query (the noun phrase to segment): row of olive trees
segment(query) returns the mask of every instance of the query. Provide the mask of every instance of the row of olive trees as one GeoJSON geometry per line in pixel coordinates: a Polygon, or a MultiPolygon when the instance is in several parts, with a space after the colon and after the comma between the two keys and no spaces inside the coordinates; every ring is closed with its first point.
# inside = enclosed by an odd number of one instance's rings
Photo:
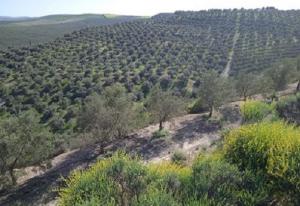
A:
{"type": "Polygon", "coordinates": [[[300,59],[297,60],[296,63],[292,60],[288,59],[275,65],[262,74],[257,75],[252,73],[239,73],[234,79],[221,77],[217,72],[213,70],[209,70],[202,74],[199,85],[196,92],[198,95],[204,108],[208,108],[209,112],[209,117],[211,117],[214,109],[219,107],[229,101],[233,100],[234,97],[241,97],[245,101],[254,95],[259,94],[265,95],[270,94],[276,94],[276,92],[286,89],[288,83],[293,81],[297,81],[296,93],[300,91],[300,59]]]}
{"type": "Polygon", "coordinates": [[[122,86],[117,84],[106,88],[102,95],[95,95],[88,98],[79,115],[78,122],[78,126],[81,132],[89,134],[105,143],[114,139],[118,139],[126,136],[140,125],[140,121],[146,121],[146,124],[152,121],[159,123],[159,130],[163,130],[163,123],[176,115],[181,114],[184,110],[184,106],[183,102],[180,98],[173,95],[168,91],[164,91],[159,88],[154,88],[150,94],[143,107],[141,109],[140,103],[135,103],[131,100],[130,96],[122,86]],[[145,113],[148,115],[142,115],[139,113],[145,113]],[[144,119],[148,116],[151,118],[144,119]]]}
{"type": "MultiPolygon", "coordinates": [[[[154,122],[159,122],[159,130],[163,130],[163,123],[171,118],[184,112],[184,104],[181,98],[175,96],[169,91],[165,91],[159,88],[153,88],[145,102],[141,103],[132,102],[131,97],[121,85],[117,84],[113,86],[107,87],[101,95],[95,95],[88,98],[78,118],[78,125],[82,132],[91,134],[93,137],[97,137],[105,142],[115,139],[121,138],[127,135],[137,127],[139,121],[147,121],[138,118],[140,113],[147,113],[154,122]]],[[[241,73],[234,79],[221,77],[215,70],[209,70],[203,73],[197,90],[197,93],[204,107],[208,109],[208,116],[211,117],[214,110],[237,96],[242,97],[244,101],[256,94],[263,94],[284,89],[289,81],[290,77],[294,70],[289,69],[289,65],[278,65],[269,70],[263,75],[256,75],[249,73],[241,73]]],[[[142,117],[145,118],[147,114],[142,117]]]]}

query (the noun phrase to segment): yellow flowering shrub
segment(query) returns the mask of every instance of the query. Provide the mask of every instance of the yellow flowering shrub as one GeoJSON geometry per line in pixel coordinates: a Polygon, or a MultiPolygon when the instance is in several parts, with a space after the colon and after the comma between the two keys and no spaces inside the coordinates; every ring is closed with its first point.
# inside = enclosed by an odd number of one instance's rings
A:
{"type": "Polygon", "coordinates": [[[241,128],[231,131],[225,138],[225,143],[224,147],[225,157],[227,159],[232,163],[237,164],[242,169],[249,169],[256,172],[262,172],[275,179],[292,185],[299,190],[300,178],[300,129],[281,121],[276,122],[265,122],[242,126],[241,128]]]}

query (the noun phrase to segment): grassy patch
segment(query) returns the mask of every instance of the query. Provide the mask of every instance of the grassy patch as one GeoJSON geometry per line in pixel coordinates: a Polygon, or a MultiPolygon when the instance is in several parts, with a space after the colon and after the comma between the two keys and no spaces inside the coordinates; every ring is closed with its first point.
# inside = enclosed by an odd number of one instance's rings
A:
{"type": "Polygon", "coordinates": [[[170,135],[169,134],[168,130],[162,129],[163,130],[158,130],[153,133],[152,137],[153,139],[166,138],[170,135]]]}

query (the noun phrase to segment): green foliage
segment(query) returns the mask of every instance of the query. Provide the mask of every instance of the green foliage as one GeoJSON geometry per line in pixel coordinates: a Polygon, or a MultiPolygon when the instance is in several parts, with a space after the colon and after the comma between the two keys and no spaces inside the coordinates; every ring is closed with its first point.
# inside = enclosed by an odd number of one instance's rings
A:
{"type": "Polygon", "coordinates": [[[142,195],[140,201],[132,204],[134,205],[132,206],[178,206],[180,205],[171,194],[170,194],[165,191],[158,190],[154,189],[150,190],[146,193],[147,194],[142,195]]]}
{"type": "Polygon", "coordinates": [[[0,22],[0,48],[5,49],[8,47],[14,47],[18,48],[24,46],[36,45],[47,42],[52,41],[59,37],[62,37],[66,34],[71,33],[74,31],[94,26],[115,24],[137,19],[137,17],[125,16],[114,16],[114,18],[107,18],[112,16],[105,15],[86,14],[81,15],[55,15],[47,16],[36,18],[30,18],[22,20],[17,20],[2,22],[0,22]]]}
{"type": "Polygon", "coordinates": [[[261,101],[250,100],[245,102],[241,105],[241,110],[243,118],[243,120],[247,123],[251,123],[258,122],[264,120],[268,117],[272,120],[276,119],[277,113],[276,115],[275,104],[273,103],[271,104],[265,103],[261,101]]]}
{"type": "Polygon", "coordinates": [[[296,79],[298,82],[297,83],[296,92],[300,92],[300,58],[297,59],[296,67],[294,75],[295,75],[296,79]]]}
{"type": "MultiPolygon", "coordinates": [[[[147,172],[147,168],[136,158],[131,157],[121,152],[115,154],[110,158],[100,161],[87,171],[83,172],[75,172],[66,181],[67,187],[60,190],[60,196],[59,205],[63,206],[74,205],[151,205],[160,205],[164,204],[169,205],[174,205],[175,199],[166,191],[153,187],[154,176],[147,172]]],[[[156,170],[152,169],[153,173],[156,170]]]]}
{"type": "Polygon", "coordinates": [[[292,95],[282,99],[276,104],[276,110],[281,118],[282,118],[291,123],[296,123],[294,124],[300,125],[300,94],[295,94],[297,95],[292,95]]]}
{"type": "Polygon", "coordinates": [[[184,109],[182,108],[184,107],[183,103],[180,98],[177,97],[171,94],[170,92],[161,90],[160,88],[157,88],[152,91],[147,101],[147,108],[149,112],[153,119],[157,122],[159,122],[159,130],[163,130],[163,123],[175,116],[183,113],[184,109]]]}
{"type": "Polygon", "coordinates": [[[143,188],[145,183],[143,177],[145,173],[145,170],[141,164],[137,164],[137,159],[133,159],[127,155],[122,153],[118,153],[108,159],[100,161],[86,172],[74,172],[66,181],[67,187],[60,191],[60,197],[59,205],[65,206],[70,205],[119,205],[125,201],[127,201],[135,195],[136,188],[143,188]]]}
{"type": "Polygon", "coordinates": [[[54,149],[53,145],[54,141],[53,135],[49,132],[47,128],[39,124],[39,120],[36,114],[32,112],[27,112],[17,117],[13,117],[0,121],[0,175],[5,175],[7,171],[11,177],[13,185],[17,182],[14,173],[14,169],[40,163],[42,161],[49,157],[52,153],[54,149]]]}
{"type": "Polygon", "coordinates": [[[270,87],[274,90],[272,91],[278,91],[282,90],[286,88],[288,82],[291,69],[283,66],[284,65],[275,65],[275,66],[266,72],[268,73],[264,75],[268,78],[269,78],[270,83],[270,87]]]}
{"type": "Polygon", "coordinates": [[[203,102],[199,97],[198,99],[193,102],[193,103],[188,106],[188,112],[191,114],[201,113],[207,111],[207,106],[206,108],[203,104],[203,102]]]}
{"type": "Polygon", "coordinates": [[[172,162],[176,164],[183,165],[184,163],[187,159],[186,155],[182,152],[180,151],[175,151],[172,156],[171,159],[172,162]]]}
{"type": "Polygon", "coordinates": [[[237,75],[235,84],[235,88],[239,96],[243,98],[245,102],[249,97],[250,97],[253,95],[258,93],[262,91],[261,90],[259,83],[259,78],[256,76],[252,74],[241,73],[237,75]]]}
{"type": "Polygon", "coordinates": [[[200,159],[195,162],[193,166],[192,182],[193,192],[196,197],[200,198],[204,196],[208,197],[209,199],[212,198],[220,203],[227,204],[234,204],[237,200],[234,194],[240,189],[239,186],[242,182],[242,178],[240,173],[237,168],[231,165],[220,160],[211,161],[211,159],[200,159]]]}
{"type": "Polygon", "coordinates": [[[79,113],[78,126],[84,131],[82,132],[90,133],[96,138],[98,138],[104,141],[112,139],[124,137],[130,132],[133,127],[133,106],[131,101],[122,86],[117,84],[117,85],[112,86],[105,89],[102,96],[91,96],[86,103],[83,108],[80,114],[79,113]]]}
{"type": "Polygon", "coordinates": [[[194,198],[192,202],[202,202],[203,205],[265,205],[269,200],[269,190],[268,186],[260,174],[258,175],[246,170],[244,171],[240,171],[237,166],[229,163],[225,160],[222,153],[216,153],[214,154],[205,156],[201,155],[196,159],[192,167],[192,173],[189,186],[188,198],[194,198]]]}
{"type": "Polygon", "coordinates": [[[164,129],[160,130],[158,130],[154,132],[153,131],[152,138],[154,139],[165,138],[169,136],[169,134],[168,130],[164,129]]]}
{"type": "Polygon", "coordinates": [[[148,19],[127,22],[135,17],[123,17],[107,18],[103,15],[55,16],[32,19],[20,22],[0,23],[0,40],[4,45],[11,44],[23,45],[30,41],[34,43],[47,41],[70,31],[77,30],[83,26],[109,24],[120,22],[125,23],[95,27],[90,27],[73,32],[49,43],[16,49],[7,49],[0,52],[0,99],[1,111],[15,114],[34,107],[43,116],[43,120],[59,133],[72,128],[73,116],[68,116],[74,108],[80,107],[87,97],[94,93],[101,93],[103,88],[120,82],[133,95],[135,100],[139,101],[148,96],[154,86],[161,85],[165,90],[170,89],[177,95],[188,95],[187,91],[200,85],[203,71],[215,69],[220,74],[224,69],[228,61],[229,53],[233,52],[230,75],[234,76],[238,73],[245,72],[261,72],[274,63],[288,57],[294,57],[298,56],[299,45],[295,34],[299,34],[299,12],[291,11],[281,11],[273,9],[249,10],[216,10],[193,12],[177,12],[168,15],[160,14],[148,19]],[[236,32],[240,34],[237,40],[235,48],[232,48],[232,42],[236,32]],[[63,123],[63,128],[57,128],[58,122],[63,123]]]}
{"type": "MultiPolygon", "coordinates": [[[[300,146],[300,129],[283,122],[264,122],[256,124],[243,126],[241,128],[231,131],[225,139],[225,157],[232,163],[236,164],[239,168],[243,170],[247,169],[259,174],[264,174],[269,182],[275,185],[274,187],[288,194],[290,192],[299,193],[300,177],[299,178],[300,146]]],[[[294,200],[297,200],[295,193],[295,196],[294,200]]]]}
{"type": "Polygon", "coordinates": [[[199,89],[199,94],[200,98],[203,102],[203,106],[204,105],[209,108],[209,117],[213,116],[212,115],[213,109],[215,109],[222,105],[224,103],[229,100],[232,95],[233,91],[227,79],[220,77],[218,73],[217,72],[213,70],[209,70],[202,75],[200,88],[199,89]]]}
{"type": "Polygon", "coordinates": [[[166,162],[155,164],[145,165],[138,159],[119,152],[115,154],[111,157],[100,161],[86,171],[78,171],[73,173],[66,181],[66,187],[60,190],[59,206],[73,205],[135,205],[139,206],[146,205],[168,205],[172,206],[181,205],[234,205],[238,204],[245,205],[260,205],[266,203],[266,197],[268,197],[267,188],[263,187],[265,182],[260,177],[249,172],[240,172],[237,167],[226,162],[218,156],[200,157],[195,161],[192,167],[186,167],[176,164],[166,162]]]}

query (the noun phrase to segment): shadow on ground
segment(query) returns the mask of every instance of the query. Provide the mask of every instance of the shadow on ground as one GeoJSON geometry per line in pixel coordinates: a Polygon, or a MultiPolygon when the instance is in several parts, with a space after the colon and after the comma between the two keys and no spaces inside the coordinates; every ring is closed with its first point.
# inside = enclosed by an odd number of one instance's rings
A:
{"type": "MultiPolygon", "coordinates": [[[[10,190],[4,194],[0,194],[0,206],[23,205],[42,205],[51,201],[57,197],[57,193],[56,189],[63,185],[62,179],[70,174],[70,172],[76,169],[83,169],[88,167],[98,159],[104,157],[98,144],[87,147],[71,152],[57,165],[53,167],[45,173],[39,176],[32,178],[14,190],[10,190]]],[[[138,133],[133,134],[121,140],[112,142],[105,147],[105,154],[108,156],[117,150],[121,149],[133,154],[138,154],[146,161],[152,158],[157,158],[164,152],[172,150],[172,146],[175,144],[182,144],[185,142],[192,141],[193,139],[202,138],[203,133],[204,134],[216,133],[221,127],[219,123],[209,122],[201,116],[195,116],[195,118],[186,120],[181,120],[176,127],[172,129],[172,136],[168,139],[152,139],[152,137],[138,133]]]]}

